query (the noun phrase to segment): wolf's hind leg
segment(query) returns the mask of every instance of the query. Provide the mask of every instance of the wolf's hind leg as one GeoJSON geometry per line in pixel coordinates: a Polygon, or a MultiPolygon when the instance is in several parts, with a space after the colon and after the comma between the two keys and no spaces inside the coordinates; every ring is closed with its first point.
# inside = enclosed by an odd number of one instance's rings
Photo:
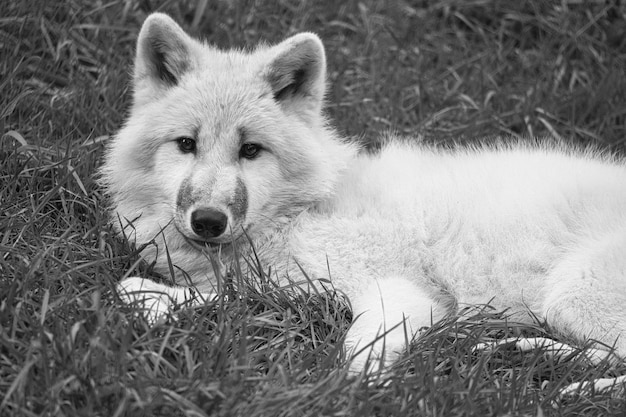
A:
{"type": "Polygon", "coordinates": [[[614,346],[618,355],[626,358],[626,229],[589,242],[573,251],[552,270],[546,281],[546,295],[543,305],[543,313],[549,325],[556,330],[573,336],[581,340],[594,339],[610,347],[614,346]]]}
{"type": "Polygon", "coordinates": [[[173,312],[176,307],[183,305],[187,307],[191,307],[201,305],[207,300],[212,300],[216,294],[204,294],[197,291],[191,287],[169,286],[153,282],[151,280],[138,277],[131,277],[120,282],[117,287],[119,295],[125,303],[135,305],[139,307],[145,315],[149,323],[154,324],[163,321],[173,312]]]}
{"type": "MultiPolygon", "coordinates": [[[[546,281],[546,295],[543,305],[543,313],[549,325],[559,332],[573,336],[581,341],[592,339],[600,342],[596,347],[601,350],[615,347],[615,352],[623,361],[626,356],[626,230],[619,228],[616,232],[595,238],[588,238],[585,243],[569,253],[551,272],[546,281]]],[[[598,380],[598,389],[607,386],[606,381],[598,380]]],[[[569,393],[576,388],[566,388],[569,393]]],[[[582,384],[587,387],[595,384],[582,384]]]]}

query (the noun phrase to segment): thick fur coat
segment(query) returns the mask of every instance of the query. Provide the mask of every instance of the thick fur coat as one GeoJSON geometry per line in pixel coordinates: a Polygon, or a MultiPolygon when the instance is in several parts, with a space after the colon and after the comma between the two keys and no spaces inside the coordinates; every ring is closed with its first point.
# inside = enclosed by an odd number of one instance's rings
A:
{"type": "MultiPolygon", "coordinates": [[[[111,198],[114,224],[138,244],[154,242],[141,254],[165,274],[169,274],[167,251],[177,273],[177,282],[209,294],[217,288],[209,251],[225,271],[234,263],[233,241],[244,257],[252,244],[263,264],[271,266],[276,276],[300,280],[304,270],[310,278],[330,279],[336,288],[348,296],[357,318],[346,339],[351,347],[362,346],[402,322],[413,332],[467,304],[488,303],[508,309],[521,320],[534,315],[545,318],[553,328],[582,340],[593,338],[616,348],[618,354],[626,357],[626,167],[623,162],[597,152],[558,145],[505,144],[448,150],[434,149],[406,141],[392,141],[376,154],[368,154],[341,138],[329,126],[322,113],[326,67],[323,43],[312,33],[298,34],[275,46],[261,46],[252,51],[221,51],[189,37],[167,16],[155,13],[146,20],[139,36],[134,73],[134,102],[127,122],[109,146],[101,174],[111,198]]],[[[156,292],[143,300],[158,316],[191,293],[182,288],[169,288],[137,277],[120,283],[127,294],[144,289],[156,292]]],[[[385,334],[386,352],[399,351],[405,343],[404,325],[385,334]]],[[[365,359],[356,357],[352,366],[362,367],[365,359]]],[[[373,350],[381,352],[380,341],[373,350]]]]}

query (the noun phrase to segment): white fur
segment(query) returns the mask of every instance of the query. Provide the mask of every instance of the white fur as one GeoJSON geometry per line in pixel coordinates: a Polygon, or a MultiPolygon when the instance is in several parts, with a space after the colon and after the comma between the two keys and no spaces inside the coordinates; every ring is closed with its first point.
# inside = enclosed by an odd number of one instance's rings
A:
{"type": "MultiPolygon", "coordinates": [[[[405,344],[405,328],[410,334],[452,312],[460,305],[492,302],[496,307],[507,308],[522,321],[532,314],[546,318],[553,328],[581,339],[592,338],[616,347],[618,354],[626,356],[626,169],[623,163],[593,151],[574,149],[559,145],[532,146],[515,143],[444,151],[394,140],[375,155],[364,154],[338,138],[321,116],[325,61],[323,47],[315,34],[299,34],[274,47],[263,46],[252,52],[222,52],[187,37],[171,19],[157,13],[146,20],[139,39],[134,105],[127,123],[111,144],[102,173],[113,202],[114,222],[140,244],[157,239],[143,255],[167,275],[166,243],[173,264],[189,274],[194,285],[203,291],[212,290],[216,280],[204,247],[191,244],[182,236],[194,238],[187,212],[176,205],[181,183],[192,184],[194,206],[230,207],[236,178],[246,185],[248,206],[244,218],[228,211],[230,233],[208,241],[223,246],[213,253],[225,270],[235,261],[230,242],[237,239],[241,254],[251,253],[241,230],[245,229],[263,263],[279,276],[301,279],[301,268],[312,278],[327,278],[350,298],[357,319],[346,338],[350,346],[361,348],[386,331],[385,352],[397,352],[405,344]],[[239,128],[245,129],[247,137],[265,148],[256,160],[238,158],[240,142],[239,128]],[[181,154],[174,139],[195,134],[199,148],[196,155],[181,154]],[[149,54],[150,45],[164,45],[165,67],[149,54]],[[164,34],[174,41],[151,42],[164,34]],[[166,76],[149,68],[169,68],[166,76]],[[174,84],[166,82],[170,75],[178,81],[174,84]]],[[[121,285],[128,293],[142,284],[121,285]]],[[[381,352],[383,340],[378,340],[373,351],[381,352]]],[[[363,366],[363,357],[354,359],[356,366],[363,366]]],[[[182,274],[176,277],[180,284],[187,282],[182,274]]]]}

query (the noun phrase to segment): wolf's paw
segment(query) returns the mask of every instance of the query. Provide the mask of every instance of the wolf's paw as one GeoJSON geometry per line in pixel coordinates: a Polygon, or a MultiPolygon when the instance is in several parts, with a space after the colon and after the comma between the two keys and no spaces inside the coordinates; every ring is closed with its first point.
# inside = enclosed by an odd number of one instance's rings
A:
{"type": "Polygon", "coordinates": [[[144,315],[150,324],[155,324],[163,322],[169,318],[176,318],[172,313],[180,307],[190,307],[202,305],[207,301],[212,301],[216,299],[216,294],[212,293],[200,293],[195,288],[191,287],[169,286],[157,283],[150,280],[137,277],[133,277],[124,280],[117,285],[118,293],[123,301],[128,304],[138,307],[137,313],[144,315]]]}
{"type": "Polygon", "coordinates": [[[615,397],[623,395],[626,391],[626,374],[615,378],[600,378],[595,380],[573,383],[560,390],[559,397],[562,398],[570,396],[579,395],[590,392],[610,392],[615,397]]]}
{"type": "Polygon", "coordinates": [[[533,338],[508,338],[485,343],[479,343],[473,346],[472,350],[475,352],[484,351],[490,352],[499,349],[514,349],[523,352],[528,352],[540,350],[551,356],[561,357],[562,356],[575,353],[576,349],[566,344],[560,343],[548,338],[535,337],[533,338]]]}
{"type": "Polygon", "coordinates": [[[349,372],[353,375],[369,375],[382,370],[386,364],[386,358],[381,358],[380,353],[371,348],[367,348],[361,349],[358,345],[354,345],[350,343],[346,343],[346,350],[349,356],[349,372]]]}
{"type": "Polygon", "coordinates": [[[156,283],[150,280],[137,277],[131,277],[120,282],[117,286],[118,293],[122,300],[127,304],[137,307],[137,312],[145,317],[148,323],[152,325],[166,321],[172,310],[174,303],[169,293],[170,287],[156,283]]]}
{"type": "Polygon", "coordinates": [[[593,365],[597,365],[611,356],[611,352],[605,350],[593,348],[581,349],[543,337],[534,337],[532,338],[509,338],[487,343],[480,343],[473,346],[473,351],[492,351],[498,349],[514,349],[523,352],[541,351],[548,356],[557,360],[580,355],[589,363],[593,365]]]}
{"type": "Polygon", "coordinates": [[[358,333],[349,331],[345,343],[346,351],[350,358],[350,362],[349,369],[352,374],[371,374],[378,371],[383,371],[399,357],[404,347],[404,337],[400,338],[396,337],[393,333],[384,335],[378,335],[374,340],[369,343],[365,343],[363,338],[359,337],[358,333]]]}
{"type": "MultiPolygon", "coordinates": [[[[606,361],[613,362],[621,360],[615,354],[607,350],[592,348],[581,349],[546,338],[538,337],[533,338],[509,338],[488,343],[482,343],[478,344],[473,347],[473,351],[491,351],[497,349],[515,349],[521,352],[541,351],[546,355],[557,360],[570,359],[580,357],[585,361],[591,365],[597,365],[606,361]]],[[[593,392],[609,391],[615,396],[623,394],[626,390],[626,375],[614,378],[601,378],[590,381],[577,382],[568,385],[559,391],[559,398],[564,398],[576,395],[582,395],[586,393],[593,392]]]]}

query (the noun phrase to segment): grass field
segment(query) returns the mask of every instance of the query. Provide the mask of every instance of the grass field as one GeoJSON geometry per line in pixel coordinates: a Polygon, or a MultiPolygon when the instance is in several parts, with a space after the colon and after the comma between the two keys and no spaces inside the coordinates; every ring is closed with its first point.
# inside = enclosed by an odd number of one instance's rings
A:
{"type": "Polygon", "coordinates": [[[224,48],[276,41],[302,30],[316,31],[326,43],[329,66],[328,114],[342,133],[375,146],[378,136],[389,130],[443,144],[496,135],[531,136],[553,135],[569,141],[589,143],[622,154],[626,139],[626,7],[616,2],[571,0],[551,1],[446,0],[434,1],[268,1],[66,0],[62,1],[0,0],[0,391],[0,416],[477,416],[626,415],[626,399],[597,392],[559,399],[557,390],[570,382],[626,372],[626,368],[592,367],[577,359],[556,361],[538,353],[521,354],[513,351],[473,352],[473,344],[509,336],[552,334],[544,325],[524,326],[506,321],[506,314],[486,307],[464,311],[465,320],[439,322],[422,336],[390,371],[365,378],[348,374],[341,342],[351,318],[342,296],[294,293],[253,277],[237,279],[227,290],[241,296],[182,313],[176,322],[150,327],[116,299],[115,285],[124,274],[150,275],[150,267],[107,226],[106,201],[94,178],[106,141],[120,127],[129,104],[129,77],[136,35],[143,19],[152,11],[167,11],[192,33],[224,48]]]}

